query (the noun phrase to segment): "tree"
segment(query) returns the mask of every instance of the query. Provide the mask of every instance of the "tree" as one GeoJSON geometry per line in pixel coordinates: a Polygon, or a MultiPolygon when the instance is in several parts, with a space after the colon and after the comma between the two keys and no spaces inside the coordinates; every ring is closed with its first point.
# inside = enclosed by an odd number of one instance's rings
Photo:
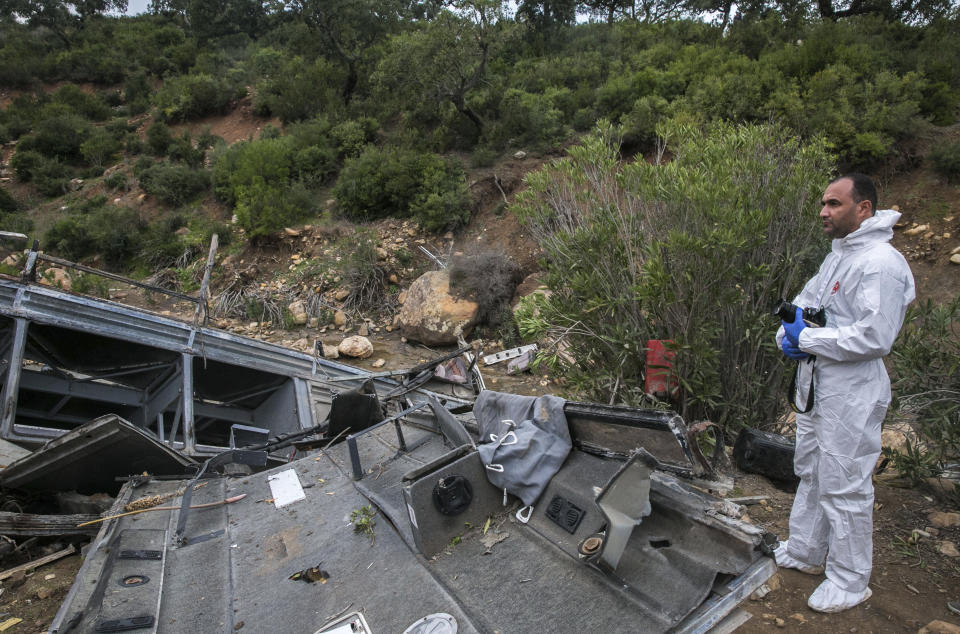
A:
{"type": "Polygon", "coordinates": [[[906,22],[921,21],[928,21],[936,17],[946,15],[951,10],[953,3],[948,0],[816,0],[816,5],[822,18],[832,20],[859,15],[870,14],[877,14],[893,20],[898,20],[906,22]]]}
{"type": "Polygon", "coordinates": [[[324,43],[328,55],[346,64],[347,74],[341,93],[344,103],[349,103],[356,89],[359,79],[359,70],[365,52],[388,34],[396,30],[405,16],[408,4],[400,0],[291,0],[288,8],[304,22],[324,43]]]}
{"type": "Polygon", "coordinates": [[[488,63],[495,48],[501,44],[501,15],[499,2],[481,2],[458,3],[459,12],[444,11],[422,29],[396,36],[391,40],[389,53],[381,60],[377,75],[384,88],[404,94],[410,99],[427,98],[437,104],[449,103],[475,126],[479,135],[484,131],[485,123],[480,114],[470,105],[468,95],[485,81],[488,69],[488,63]]]}
{"type": "Polygon", "coordinates": [[[283,8],[282,3],[271,0],[151,0],[150,9],[151,13],[178,16],[194,35],[202,38],[217,37],[237,33],[244,33],[254,38],[265,30],[270,16],[283,8]]]}
{"type": "Polygon", "coordinates": [[[55,0],[0,0],[0,15],[11,16],[32,26],[41,26],[49,29],[69,47],[70,41],[68,34],[71,29],[82,28],[88,19],[109,12],[125,13],[128,4],[127,0],[75,0],[71,1],[55,0]]]}
{"type": "Polygon", "coordinates": [[[535,33],[542,33],[555,32],[559,27],[574,23],[579,2],[575,0],[522,0],[519,4],[516,15],[518,20],[529,24],[535,33]]]}

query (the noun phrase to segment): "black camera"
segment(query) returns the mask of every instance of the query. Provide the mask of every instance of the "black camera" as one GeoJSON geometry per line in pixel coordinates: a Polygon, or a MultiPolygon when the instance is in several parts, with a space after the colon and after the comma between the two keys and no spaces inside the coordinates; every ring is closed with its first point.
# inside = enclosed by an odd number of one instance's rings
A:
{"type": "MultiPolygon", "coordinates": [[[[772,315],[776,316],[786,323],[793,323],[796,315],[797,307],[792,303],[781,298],[777,302],[772,311],[772,315]]],[[[802,318],[808,325],[818,327],[824,327],[826,324],[826,318],[825,309],[822,307],[818,310],[809,307],[802,309],[802,318]]]]}

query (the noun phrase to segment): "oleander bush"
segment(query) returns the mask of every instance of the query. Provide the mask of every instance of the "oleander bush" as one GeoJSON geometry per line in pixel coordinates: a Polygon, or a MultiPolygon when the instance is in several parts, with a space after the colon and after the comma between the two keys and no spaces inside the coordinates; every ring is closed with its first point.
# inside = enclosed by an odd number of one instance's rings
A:
{"type": "Polygon", "coordinates": [[[535,294],[519,315],[521,334],[554,342],[544,358],[568,377],[576,397],[606,402],[651,403],[643,393],[646,340],[668,340],[676,355],[675,372],[681,388],[680,411],[689,421],[705,417],[729,429],[775,420],[782,405],[782,378],[786,367],[773,341],[774,325],[767,316],[773,299],[794,294],[816,267],[826,248],[813,212],[829,171],[830,159],[821,140],[805,144],[780,127],[715,124],[703,128],[671,121],[659,126],[661,141],[672,158],[652,162],[623,160],[616,129],[605,122],[567,157],[527,176],[528,189],[519,195],[513,208],[545,251],[546,283],[552,295],[535,294]]]}

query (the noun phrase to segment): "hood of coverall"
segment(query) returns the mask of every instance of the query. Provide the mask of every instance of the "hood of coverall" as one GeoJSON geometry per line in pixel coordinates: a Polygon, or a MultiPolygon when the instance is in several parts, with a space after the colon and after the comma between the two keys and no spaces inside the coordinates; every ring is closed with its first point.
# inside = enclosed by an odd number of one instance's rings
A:
{"type": "Polygon", "coordinates": [[[842,238],[832,240],[832,250],[839,253],[845,250],[853,250],[882,241],[887,242],[893,238],[893,228],[902,215],[898,212],[890,209],[877,210],[875,215],[864,220],[858,229],[842,238]]]}

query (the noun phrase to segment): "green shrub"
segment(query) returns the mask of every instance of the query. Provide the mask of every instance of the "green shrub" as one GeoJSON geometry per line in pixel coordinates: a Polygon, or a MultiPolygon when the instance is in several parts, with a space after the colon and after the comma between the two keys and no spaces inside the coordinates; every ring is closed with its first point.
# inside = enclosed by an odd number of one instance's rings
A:
{"type": "Polygon", "coordinates": [[[81,159],[81,146],[91,133],[92,127],[87,121],[78,115],[72,114],[65,114],[42,119],[36,126],[33,132],[21,138],[18,144],[18,151],[36,151],[47,157],[68,161],[81,159]]]}
{"type": "Polygon", "coordinates": [[[276,115],[285,123],[309,119],[319,113],[335,113],[342,108],[342,101],[340,97],[340,88],[345,77],[343,68],[322,58],[317,59],[310,63],[299,57],[295,57],[288,60],[281,71],[258,83],[254,104],[255,111],[262,116],[276,115]]]}
{"type": "Polygon", "coordinates": [[[103,298],[109,298],[110,294],[110,284],[108,279],[98,275],[80,273],[71,281],[71,290],[78,293],[95,296],[103,298]]]}
{"type": "Polygon", "coordinates": [[[145,151],[146,145],[142,139],[135,133],[131,133],[125,136],[124,144],[125,152],[130,155],[133,156],[141,154],[145,151]]]}
{"type": "Polygon", "coordinates": [[[105,129],[97,128],[86,138],[80,147],[81,154],[86,162],[93,167],[101,169],[114,160],[121,149],[122,145],[120,141],[112,134],[105,129]]]}
{"type": "Polygon", "coordinates": [[[45,243],[53,250],[72,260],[77,260],[98,254],[109,268],[126,268],[138,252],[141,238],[142,223],[136,211],[126,208],[104,205],[100,206],[88,204],[90,208],[87,212],[68,216],[57,221],[46,234],[45,243]]]}
{"type": "Polygon", "coordinates": [[[442,159],[429,155],[430,159],[423,161],[419,190],[409,206],[410,212],[424,230],[438,232],[459,227],[466,224],[469,218],[472,204],[463,168],[458,161],[451,159],[442,159]]]}
{"type": "Polygon", "coordinates": [[[30,182],[36,169],[44,162],[45,158],[42,154],[36,151],[18,149],[10,160],[10,164],[14,171],[18,179],[22,182],[30,182]]]}
{"type": "Polygon", "coordinates": [[[316,213],[316,199],[306,187],[298,183],[283,185],[270,185],[262,181],[257,181],[249,185],[241,186],[238,190],[235,211],[240,226],[247,230],[251,237],[267,235],[299,221],[316,213]]]}
{"type": "Polygon", "coordinates": [[[84,217],[80,216],[69,216],[59,220],[48,230],[44,242],[48,249],[69,259],[77,260],[93,252],[95,243],[84,217]]]}
{"type": "Polygon", "coordinates": [[[936,172],[943,177],[952,182],[956,182],[960,181],[960,141],[953,141],[939,144],[933,147],[928,156],[928,159],[936,172]]]}
{"type": "MultiPolygon", "coordinates": [[[[919,484],[927,477],[937,477],[946,466],[960,459],[960,340],[957,335],[960,328],[960,295],[952,301],[938,306],[928,300],[912,306],[908,309],[904,325],[891,353],[895,379],[893,389],[897,411],[912,424],[917,435],[916,441],[909,443],[904,452],[885,449],[884,454],[894,459],[895,465],[902,474],[919,484]]],[[[960,500],[960,486],[954,484],[954,497],[960,500]]]]}
{"type": "Polygon", "coordinates": [[[145,172],[157,163],[154,159],[148,156],[139,156],[135,162],[133,168],[133,175],[138,178],[145,172]]]}
{"type": "Polygon", "coordinates": [[[334,188],[333,193],[342,212],[350,218],[361,220],[369,220],[391,215],[401,217],[414,216],[428,230],[437,231],[464,223],[470,216],[470,199],[462,166],[455,160],[442,158],[436,155],[395,148],[383,149],[369,145],[358,157],[347,160],[334,188]]]}
{"type": "Polygon", "coordinates": [[[187,225],[187,218],[180,214],[173,214],[161,218],[149,225],[144,232],[139,257],[152,271],[174,267],[180,257],[184,251],[185,245],[177,230],[187,225]]]}
{"type": "Polygon", "coordinates": [[[166,156],[173,141],[172,133],[168,125],[161,121],[155,121],[147,131],[146,136],[147,145],[155,156],[166,156]]]}
{"type": "Polygon", "coordinates": [[[52,103],[57,103],[66,105],[74,112],[89,120],[98,121],[103,121],[110,117],[111,113],[110,107],[100,95],[86,93],[78,86],[74,84],[65,84],[52,94],[51,99],[52,103]]]}
{"type": "Polygon", "coordinates": [[[184,165],[160,163],[152,166],[141,173],[139,177],[140,187],[149,194],[154,195],[168,205],[180,206],[195,198],[209,189],[211,182],[210,174],[204,169],[194,169],[184,165]]]}
{"type": "Polygon", "coordinates": [[[149,107],[150,97],[152,93],[152,89],[149,83],[146,72],[142,70],[138,70],[127,77],[124,83],[124,98],[131,114],[139,114],[146,111],[149,107]]]}
{"type": "Polygon", "coordinates": [[[4,188],[0,186],[0,230],[14,232],[27,233],[33,229],[33,222],[21,209],[19,204],[9,192],[4,188]]]}
{"type": "Polygon", "coordinates": [[[224,113],[231,102],[238,97],[239,87],[222,78],[216,78],[207,74],[193,74],[172,77],[168,78],[154,96],[154,101],[163,117],[171,121],[184,121],[199,118],[207,115],[224,113]]]}
{"type": "Polygon", "coordinates": [[[130,188],[127,174],[125,172],[117,170],[104,179],[104,184],[112,190],[129,190],[130,188]]]}
{"type": "Polygon", "coordinates": [[[376,120],[368,117],[359,119],[352,119],[339,123],[331,129],[330,134],[336,143],[338,151],[341,157],[356,157],[366,145],[374,140],[378,125],[376,120]]]}
{"type": "Polygon", "coordinates": [[[17,202],[7,189],[0,187],[0,213],[14,213],[19,211],[19,205],[17,202]]]}
{"type": "Polygon", "coordinates": [[[536,94],[517,89],[510,89],[504,94],[500,107],[500,129],[490,135],[499,137],[500,141],[515,145],[530,144],[536,149],[546,148],[556,143],[566,135],[564,124],[564,115],[555,103],[561,91],[550,90],[543,94],[536,94]]]}
{"type": "Polygon", "coordinates": [[[168,155],[171,160],[179,161],[184,163],[190,167],[196,169],[202,167],[205,159],[205,150],[194,144],[189,132],[185,132],[182,136],[174,140],[170,146],[168,151],[168,155]]]}
{"type": "Polygon", "coordinates": [[[40,193],[48,197],[56,197],[65,194],[68,190],[68,184],[71,177],[70,168],[55,158],[42,158],[41,162],[34,168],[31,174],[31,180],[33,184],[40,193]]]}
{"type": "Polygon", "coordinates": [[[547,362],[566,372],[575,395],[599,401],[644,402],[645,342],[651,339],[670,340],[677,356],[674,368],[684,394],[678,408],[686,419],[707,418],[729,429],[775,420],[781,411],[785,365],[773,342],[774,326],[767,317],[771,297],[791,296],[815,269],[825,250],[813,213],[831,164],[820,142],[804,146],[784,130],[769,126],[716,125],[707,130],[671,123],[660,128],[672,160],[666,163],[622,162],[614,129],[607,124],[569,152],[571,156],[527,176],[528,189],[519,195],[514,209],[546,254],[546,285],[554,292],[520,317],[521,333],[554,342],[544,350],[547,362]],[[562,358],[576,358],[576,364],[568,366],[562,358]]]}

